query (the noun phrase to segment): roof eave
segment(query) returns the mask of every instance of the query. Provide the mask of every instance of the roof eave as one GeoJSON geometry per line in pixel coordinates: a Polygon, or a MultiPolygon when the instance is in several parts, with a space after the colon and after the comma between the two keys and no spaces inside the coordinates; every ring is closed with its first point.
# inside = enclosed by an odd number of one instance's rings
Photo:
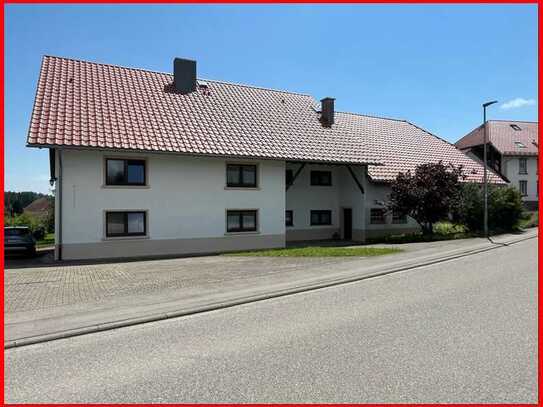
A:
{"type": "Polygon", "coordinates": [[[253,155],[236,155],[222,154],[200,153],[190,152],[168,151],[159,150],[137,149],[132,149],[113,147],[74,146],[69,145],[57,144],[27,143],[25,147],[34,148],[50,148],[72,150],[84,150],[107,151],[120,151],[128,153],[170,154],[171,155],[217,158],[238,159],[268,160],[271,161],[290,161],[320,164],[348,165],[381,166],[386,165],[382,162],[364,161],[341,161],[302,159],[291,157],[269,157],[253,155]]]}

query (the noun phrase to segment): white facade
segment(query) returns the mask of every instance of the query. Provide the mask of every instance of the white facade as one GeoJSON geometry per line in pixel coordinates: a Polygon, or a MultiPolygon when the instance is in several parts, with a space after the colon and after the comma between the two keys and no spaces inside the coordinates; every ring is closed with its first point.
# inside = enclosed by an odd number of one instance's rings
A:
{"type": "Polygon", "coordinates": [[[538,202],[538,169],[537,165],[538,161],[537,157],[531,156],[503,156],[502,161],[502,171],[504,176],[509,180],[511,185],[520,190],[520,181],[526,181],[526,195],[523,195],[523,200],[527,202],[538,202]],[[521,171],[521,166],[520,161],[526,159],[526,171],[521,171]]]}
{"type": "MultiPolygon", "coordinates": [[[[305,165],[286,193],[286,210],[293,210],[293,225],[286,228],[286,241],[325,239],[331,239],[335,235],[340,238],[345,238],[343,218],[344,209],[349,207],[352,211],[352,239],[358,241],[364,241],[368,238],[380,236],[386,234],[412,232],[420,229],[413,219],[408,218],[406,223],[398,224],[393,223],[391,214],[385,215],[385,224],[371,224],[370,219],[371,208],[383,209],[391,189],[386,184],[375,184],[370,182],[366,174],[366,168],[362,166],[351,166],[353,172],[364,190],[363,194],[346,166],[305,165]],[[312,226],[310,220],[311,210],[332,210],[332,224],[328,226],[312,226]],[[311,186],[311,171],[332,171],[332,186],[311,186]]],[[[287,164],[287,169],[291,169],[295,174],[302,164],[287,164]]]]}
{"type": "Polygon", "coordinates": [[[390,188],[370,183],[363,166],[353,166],[352,169],[364,190],[363,195],[346,166],[306,165],[289,190],[285,192],[285,169],[289,168],[296,172],[300,165],[270,160],[236,160],[164,154],[124,153],[71,149],[56,151],[55,167],[58,179],[56,185],[56,231],[57,255],[64,259],[72,259],[172,255],[284,247],[287,240],[305,240],[345,238],[344,208],[352,209],[352,240],[363,241],[367,238],[387,233],[412,231],[419,229],[413,219],[404,224],[393,224],[389,214],[385,224],[370,224],[370,208],[382,208],[390,188]],[[105,162],[107,158],[134,159],[145,159],[146,186],[106,186],[105,162]],[[106,215],[107,211],[141,211],[146,213],[146,232],[141,236],[106,237],[106,215]],[[257,164],[258,183],[256,188],[230,188],[226,186],[226,165],[231,164],[257,164]],[[226,225],[226,210],[257,210],[257,230],[253,232],[228,233],[226,225]],[[320,226],[310,225],[310,210],[332,210],[332,225],[320,226]],[[332,186],[314,186],[310,184],[311,170],[332,171],[332,186]],[[285,210],[293,210],[294,226],[285,227],[285,210]]]}
{"type": "MultiPolygon", "coordinates": [[[[56,170],[62,184],[62,259],[84,258],[161,255],[248,249],[284,246],[284,161],[251,161],[258,165],[259,182],[258,188],[247,190],[226,188],[226,162],[240,162],[216,158],[208,158],[161,154],[119,154],[96,151],[62,150],[60,159],[57,151],[56,170]],[[118,158],[142,158],[146,160],[147,186],[105,186],[105,157],[118,158]],[[107,238],[105,232],[105,212],[109,210],[141,210],[147,212],[147,235],[142,237],[107,238]],[[258,232],[238,234],[226,232],[226,209],[258,209],[258,232]]],[[[57,224],[57,244],[60,229],[57,224]]]]}

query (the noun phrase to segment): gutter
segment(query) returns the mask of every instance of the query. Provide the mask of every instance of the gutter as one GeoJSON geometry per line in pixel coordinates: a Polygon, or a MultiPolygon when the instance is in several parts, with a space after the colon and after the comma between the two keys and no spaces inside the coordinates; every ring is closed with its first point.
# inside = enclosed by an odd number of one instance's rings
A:
{"type": "Polygon", "coordinates": [[[59,211],[58,212],[58,260],[62,260],[62,181],[63,177],[62,166],[62,149],[57,149],[58,155],[59,171],[57,179],[57,195],[59,211]]]}
{"type": "Polygon", "coordinates": [[[43,144],[27,143],[25,147],[34,148],[51,148],[71,150],[92,151],[115,152],[120,154],[127,153],[165,154],[194,157],[203,157],[238,160],[243,159],[251,160],[274,161],[281,161],[297,163],[303,163],[327,165],[361,165],[384,166],[384,162],[370,161],[365,162],[351,161],[343,161],[337,160],[333,161],[327,160],[290,158],[278,156],[276,157],[252,155],[221,154],[169,151],[161,151],[144,149],[105,147],[81,146],[76,146],[57,144],[43,144]]]}

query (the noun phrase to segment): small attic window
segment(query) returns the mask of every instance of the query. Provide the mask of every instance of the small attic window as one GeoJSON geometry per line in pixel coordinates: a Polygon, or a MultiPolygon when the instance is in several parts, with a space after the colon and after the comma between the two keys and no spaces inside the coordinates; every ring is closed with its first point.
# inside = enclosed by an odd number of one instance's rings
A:
{"type": "Polygon", "coordinates": [[[511,128],[516,131],[521,131],[521,129],[518,125],[514,124],[510,124],[511,128]]]}
{"type": "Polygon", "coordinates": [[[522,142],[518,141],[515,141],[515,145],[520,148],[526,148],[526,144],[525,146],[522,142]]]}
{"type": "Polygon", "coordinates": [[[197,81],[198,87],[203,88],[208,88],[208,83],[205,81],[199,80],[197,81]]]}

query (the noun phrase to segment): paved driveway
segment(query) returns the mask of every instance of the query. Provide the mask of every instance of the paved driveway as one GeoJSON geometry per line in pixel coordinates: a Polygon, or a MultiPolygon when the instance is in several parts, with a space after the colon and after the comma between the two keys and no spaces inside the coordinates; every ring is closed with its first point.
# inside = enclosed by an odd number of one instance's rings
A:
{"type": "MultiPolygon", "coordinates": [[[[251,298],[318,285],[359,278],[388,270],[395,270],[463,252],[491,246],[485,239],[469,239],[456,241],[402,245],[403,253],[367,258],[346,257],[321,258],[249,257],[212,256],[156,260],[92,263],[70,262],[47,265],[47,258],[41,257],[28,264],[21,260],[16,266],[9,264],[5,274],[5,340],[9,343],[24,341],[33,338],[78,330],[158,315],[162,317],[178,312],[193,312],[251,298]]],[[[505,239],[524,239],[530,236],[505,236],[505,239]]]]}
{"type": "Polygon", "coordinates": [[[139,297],[159,294],[164,296],[173,295],[177,292],[189,296],[191,291],[214,287],[238,285],[257,279],[269,278],[280,275],[307,274],[310,270],[321,274],[332,273],[350,266],[354,263],[361,267],[374,265],[397,259],[412,258],[429,253],[461,248],[485,241],[484,239],[468,239],[464,240],[396,245],[373,245],[380,247],[393,246],[402,248],[404,253],[368,258],[339,257],[329,258],[248,257],[210,256],[139,261],[95,262],[54,262],[51,251],[47,251],[34,258],[15,257],[7,259],[5,275],[5,312],[11,314],[15,313],[42,310],[77,304],[95,303],[101,306],[108,300],[115,302],[124,297],[139,297]]]}
{"type": "Polygon", "coordinates": [[[38,263],[32,267],[19,267],[5,270],[5,311],[9,313],[42,309],[80,303],[95,302],[127,296],[138,296],[174,290],[197,288],[224,283],[231,283],[236,280],[259,277],[280,273],[306,269],[310,267],[332,265],[361,260],[350,258],[277,258],[255,257],[206,256],[201,257],[90,264],[74,264],[43,266],[38,258],[33,260],[38,263]]]}

